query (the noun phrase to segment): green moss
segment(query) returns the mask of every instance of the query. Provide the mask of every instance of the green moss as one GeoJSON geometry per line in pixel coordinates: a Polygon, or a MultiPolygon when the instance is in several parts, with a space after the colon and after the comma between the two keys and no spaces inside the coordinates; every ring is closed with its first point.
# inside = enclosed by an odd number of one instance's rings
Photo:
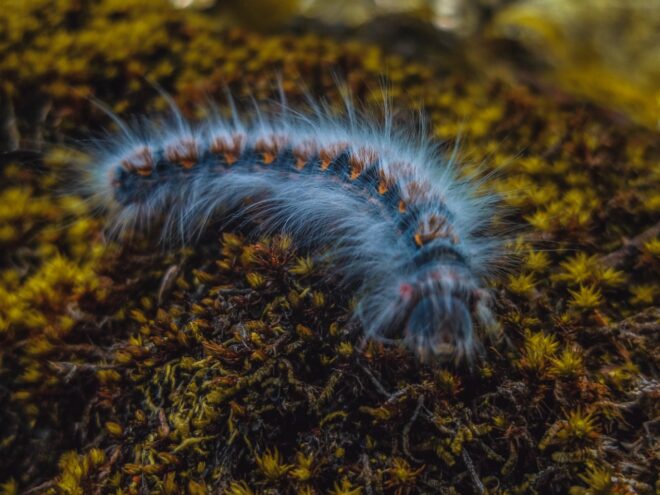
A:
{"type": "Polygon", "coordinates": [[[209,232],[196,247],[154,254],[153,239],[137,239],[129,247],[103,246],[101,222],[79,197],[57,193],[74,158],[58,150],[32,161],[12,152],[3,156],[0,196],[0,403],[0,494],[38,487],[44,493],[281,493],[471,493],[483,487],[491,493],[653,493],[658,471],[653,446],[658,345],[658,250],[657,134],[615,118],[609,112],[565,95],[544,92],[535,85],[481,77],[457,69],[449,73],[386,55],[375,47],[308,36],[268,36],[216,28],[213,17],[171,9],[161,2],[67,1],[25,1],[0,16],[0,71],[24,144],[43,133],[52,142],[112,124],[82,96],[92,94],[119,112],[149,112],[165,103],[141,76],[145,73],[173,93],[190,118],[208,95],[221,101],[225,84],[238,95],[275,96],[273,74],[279,70],[293,105],[305,98],[296,80],[305,80],[313,93],[339,100],[331,69],[341,67],[354,94],[368,104],[377,102],[380,73],[387,73],[397,107],[416,109],[423,101],[434,135],[451,140],[462,134],[461,156],[468,174],[485,167],[498,173],[485,185],[503,192],[513,222],[527,227],[510,241],[510,250],[519,261],[506,276],[493,282],[506,341],[492,346],[472,371],[421,365],[405,350],[364,342],[351,319],[352,294],[335,290],[324,266],[317,266],[285,236],[246,242],[239,232],[209,232]],[[46,118],[34,118],[47,102],[46,118]]]}

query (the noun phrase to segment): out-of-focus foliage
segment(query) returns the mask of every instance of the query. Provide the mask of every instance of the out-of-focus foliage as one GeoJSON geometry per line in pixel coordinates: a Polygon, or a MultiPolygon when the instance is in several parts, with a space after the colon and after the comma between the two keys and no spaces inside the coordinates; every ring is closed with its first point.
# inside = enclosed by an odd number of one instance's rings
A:
{"type": "Polygon", "coordinates": [[[548,64],[553,81],[566,89],[624,112],[650,127],[660,128],[660,3],[655,1],[589,0],[571,1],[523,0],[497,12],[489,32],[491,36],[519,41],[539,62],[548,64]]]}
{"type": "MultiPolygon", "coordinates": [[[[324,0],[292,0],[287,2],[226,0],[171,0],[179,5],[196,6],[214,5],[232,15],[231,20],[252,28],[269,29],[280,27],[299,15],[332,23],[340,23],[354,26],[380,22],[379,17],[391,15],[406,15],[433,26],[442,32],[483,47],[494,41],[515,43],[527,53],[526,62],[545,67],[547,82],[622,112],[647,126],[660,129],[660,14],[660,5],[657,1],[597,0],[343,0],[329,2],[324,0]]],[[[483,69],[489,70],[493,49],[486,49],[482,55],[483,69]]],[[[509,44],[504,44],[496,55],[503,59],[510,59],[509,44]]]]}
{"type": "MultiPolygon", "coordinates": [[[[0,71],[3,87],[0,183],[0,493],[221,493],[234,494],[494,493],[651,494],[658,488],[658,386],[660,267],[658,133],[623,120],[610,110],[546,88],[543,80],[485,77],[477,71],[415,63],[350,40],[339,42],[315,36],[267,35],[222,27],[215,14],[176,9],[160,0],[12,0],[14,9],[0,11],[0,71]],[[359,328],[349,321],[352,294],[335,290],[327,267],[316,264],[285,236],[249,240],[237,232],[209,231],[198,245],[170,252],[154,249],[153,240],[137,237],[127,249],[103,245],[102,219],[70,189],[70,166],[82,158],[54,145],[40,156],[17,150],[84,136],[113,123],[84,96],[93,95],[122,115],[164,109],[165,101],[144,77],[152,78],[174,95],[188,117],[200,116],[209,97],[223,105],[226,86],[238,97],[276,98],[276,74],[294,107],[305,99],[300,80],[312,94],[339,101],[332,72],[340,68],[357,100],[375,105],[384,73],[397,109],[427,110],[431,136],[452,142],[462,135],[460,157],[466,171],[496,172],[484,185],[501,192],[516,226],[509,248],[518,261],[495,284],[498,314],[508,341],[493,346],[471,371],[420,364],[405,350],[362,341],[359,328]]],[[[402,111],[396,121],[410,124],[410,114],[402,111]]]]}

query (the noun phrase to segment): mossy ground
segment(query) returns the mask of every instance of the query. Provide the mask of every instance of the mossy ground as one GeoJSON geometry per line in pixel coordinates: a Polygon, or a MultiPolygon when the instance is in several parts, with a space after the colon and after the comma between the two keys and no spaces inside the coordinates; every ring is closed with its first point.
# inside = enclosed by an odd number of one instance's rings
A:
{"type": "Polygon", "coordinates": [[[0,67],[3,115],[0,208],[0,493],[333,493],[547,493],[600,494],[657,493],[658,486],[658,276],[660,271],[658,133],[633,125],[619,115],[534,83],[489,77],[475,71],[449,71],[382,54],[379,48],[306,36],[268,36],[218,29],[210,16],[174,10],[157,1],[30,0],[0,13],[0,67]],[[222,102],[225,85],[238,96],[274,97],[274,74],[280,74],[292,104],[302,100],[301,79],[314,94],[337,100],[336,69],[364,104],[378,103],[381,74],[385,74],[397,108],[426,108],[434,136],[452,143],[462,135],[461,155],[467,169],[483,167],[497,173],[487,185],[501,192],[519,229],[509,246],[517,261],[493,284],[506,340],[495,344],[472,371],[420,364],[405,350],[363,341],[358,327],[349,322],[352,295],[333,289],[331,269],[313,263],[284,236],[258,240],[211,228],[199,245],[167,253],[153,249],[153,240],[137,238],[127,247],[103,244],[102,221],[79,196],[61,193],[73,157],[61,147],[111,124],[85,97],[93,95],[124,115],[162,110],[165,103],[143,76],[159,81],[193,119],[208,96],[222,102]],[[37,155],[17,147],[46,149],[37,155]]]}

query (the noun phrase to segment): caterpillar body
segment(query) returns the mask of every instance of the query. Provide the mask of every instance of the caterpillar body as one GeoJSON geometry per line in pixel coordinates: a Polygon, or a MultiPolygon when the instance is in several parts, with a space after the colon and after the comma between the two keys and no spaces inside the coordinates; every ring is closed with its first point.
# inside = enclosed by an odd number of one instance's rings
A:
{"type": "Polygon", "coordinates": [[[489,291],[484,288],[484,279],[490,272],[500,244],[497,238],[487,234],[496,201],[493,195],[476,194],[476,183],[457,179],[454,160],[443,158],[437,147],[422,134],[396,129],[389,114],[381,124],[349,107],[344,116],[332,116],[325,107],[318,106],[307,116],[286,111],[266,116],[258,110],[257,117],[245,122],[234,109],[232,118],[215,117],[195,126],[178,116],[172,124],[150,124],[139,129],[120,123],[124,134],[105,146],[92,167],[90,186],[93,194],[113,213],[113,227],[119,231],[162,226],[162,239],[188,242],[205,229],[211,220],[235,218],[248,221],[258,233],[286,232],[302,247],[328,246],[333,269],[343,283],[356,287],[358,300],[355,313],[369,338],[403,341],[423,359],[459,360],[473,356],[480,347],[477,328],[493,335],[497,325],[491,311],[489,291]]]}

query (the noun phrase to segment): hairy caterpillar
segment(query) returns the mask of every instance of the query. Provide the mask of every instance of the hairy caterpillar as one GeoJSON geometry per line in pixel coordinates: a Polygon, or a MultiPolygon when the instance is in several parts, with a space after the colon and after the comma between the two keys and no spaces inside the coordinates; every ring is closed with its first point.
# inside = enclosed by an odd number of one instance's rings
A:
{"type": "Polygon", "coordinates": [[[443,159],[437,147],[422,135],[396,129],[389,111],[381,124],[356,111],[349,101],[345,115],[333,116],[326,106],[313,104],[309,115],[284,111],[266,115],[257,108],[256,119],[242,120],[232,102],[232,118],[215,117],[193,127],[177,113],[174,123],[144,125],[137,130],[115,118],[124,133],[101,149],[92,168],[89,185],[93,194],[113,213],[113,228],[123,231],[162,225],[162,240],[186,242],[198,235],[212,219],[237,218],[248,221],[258,233],[284,232],[292,236],[301,247],[330,246],[332,268],[340,275],[342,283],[357,287],[358,303],[355,313],[369,338],[402,340],[422,358],[469,359],[480,346],[475,330],[477,326],[492,334],[497,327],[490,309],[490,295],[482,286],[498,252],[499,240],[487,234],[496,201],[492,195],[476,194],[476,183],[456,179],[454,159],[443,159]]]}

